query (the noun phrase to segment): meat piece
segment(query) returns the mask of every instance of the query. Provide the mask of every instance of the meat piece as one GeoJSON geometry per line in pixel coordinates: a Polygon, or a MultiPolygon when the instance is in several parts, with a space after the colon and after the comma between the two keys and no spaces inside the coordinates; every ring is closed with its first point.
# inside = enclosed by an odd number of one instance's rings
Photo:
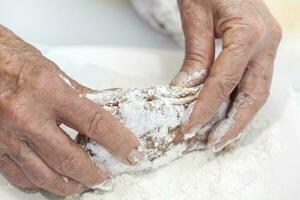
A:
{"type": "Polygon", "coordinates": [[[228,101],[224,102],[211,121],[204,126],[195,128],[188,133],[183,134],[181,130],[181,126],[188,118],[193,108],[194,102],[202,86],[191,88],[183,88],[167,86],[160,87],[153,87],[145,89],[117,89],[101,91],[97,93],[87,95],[88,98],[100,104],[107,110],[111,112],[114,116],[120,120],[122,124],[133,132],[139,139],[142,147],[145,160],[136,166],[128,166],[122,163],[94,141],[87,138],[81,135],[77,136],[77,141],[89,152],[93,160],[97,163],[102,163],[111,171],[113,175],[117,174],[154,169],[166,164],[188,152],[205,149],[207,141],[207,134],[217,122],[224,118],[228,107],[228,101]]]}

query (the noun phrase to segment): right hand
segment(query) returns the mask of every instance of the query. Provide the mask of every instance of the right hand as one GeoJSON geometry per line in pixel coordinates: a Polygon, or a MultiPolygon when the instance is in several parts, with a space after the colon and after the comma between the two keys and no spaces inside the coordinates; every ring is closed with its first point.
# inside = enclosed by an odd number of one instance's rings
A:
{"type": "Polygon", "coordinates": [[[137,138],[128,130],[121,125],[111,114],[81,95],[89,90],[68,77],[54,63],[47,59],[36,49],[19,38],[13,33],[4,27],[0,25],[0,171],[11,183],[22,188],[33,189],[42,189],[58,195],[65,196],[74,194],[102,183],[109,178],[109,172],[102,167],[96,166],[85,151],[77,144],[60,128],[59,124],[63,123],[85,135],[93,139],[126,164],[134,164],[140,155],[137,150],[140,145],[137,138]]]}
{"type": "Polygon", "coordinates": [[[281,27],[278,23],[262,0],[178,0],[185,37],[186,47],[186,53],[181,70],[171,84],[176,86],[187,87],[203,84],[203,88],[199,94],[193,110],[188,121],[183,128],[184,133],[194,128],[205,124],[210,121],[226,98],[231,98],[232,104],[227,113],[226,119],[220,121],[209,135],[208,141],[208,145],[214,152],[218,152],[228,146],[230,146],[238,141],[242,134],[242,130],[248,125],[266,101],[269,96],[273,73],[273,67],[277,51],[282,35],[281,27]],[[222,38],[222,52],[214,59],[215,48],[215,38],[222,38]]]}

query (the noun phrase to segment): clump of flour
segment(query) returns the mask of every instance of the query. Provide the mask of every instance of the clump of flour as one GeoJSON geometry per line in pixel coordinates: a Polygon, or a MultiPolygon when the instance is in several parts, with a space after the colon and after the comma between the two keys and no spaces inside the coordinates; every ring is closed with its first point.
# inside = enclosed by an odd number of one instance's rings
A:
{"type": "Polygon", "coordinates": [[[206,148],[205,142],[208,131],[219,121],[225,118],[228,105],[228,101],[224,102],[217,113],[211,121],[204,126],[200,126],[183,135],[181,129],[181,125],[191,113],[191,108],[202,86],[191,88],[186,88],[166,86],[159,86],[142,89],[119,89],[100,91],[97,93],[87,95],[88,98],[100,104],[107,110],[111,112],[123,125],[134,133],[140,141],[144,156],[144,160],[134,167],[125,165],[94,141],[91,141],[84,145],[86,150],[90,152],[93,160],[104,165],[108,168],[113,175],[117,175],[122,173],[137,172],[154,169],[163,166],[180,157],[185,153],[206,148]]]}

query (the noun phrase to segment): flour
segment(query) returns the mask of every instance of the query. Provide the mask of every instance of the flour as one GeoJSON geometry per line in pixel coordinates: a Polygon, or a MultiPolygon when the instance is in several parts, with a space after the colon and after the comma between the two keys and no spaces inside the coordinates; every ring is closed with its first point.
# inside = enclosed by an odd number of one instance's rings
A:
{"type": "Polygon", "coordinates": [[[174,85],[184,87],[191,87],[197,85],[198,85],[204,82],[208,74],[208,71],[204,69],[194,68],[191,67],[191,68],[179,72],[173,80],[172,79],[171,85],[174,85]]]}
{"type": "Polygon", "coordinates": [[[225,118],[226,113],[229,102],[224,102],[217,113],[209,123],[198,127],[185,134],[181,130],[181,125],[190,114],[196,98],[202,87],[186,88],[166,86],[153,87],[142,89],[121,89],[101,91],[97,93],[87,95],[88,98],[100,104],[107,110],[111,112],[123,125],[134,133],[140,141],[144,156],[144,161],[133,167],[122,163],[94,141],[88,142],[87,144],[83,143],[87,151],[91,152],[92,159],[97,163],[105,165],[113,175],[117,175],[123,173],[135,172],[139,171],[152,170],[167,164],[180,157],[184,154],[195,150],[206,149],[205,145],[206,135],[217,122],[225,118]]]}

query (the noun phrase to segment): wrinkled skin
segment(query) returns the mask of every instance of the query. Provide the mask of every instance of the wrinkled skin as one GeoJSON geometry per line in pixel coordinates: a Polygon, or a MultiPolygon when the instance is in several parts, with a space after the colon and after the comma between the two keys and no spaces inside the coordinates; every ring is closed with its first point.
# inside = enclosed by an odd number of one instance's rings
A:
{"type": "Polygon", "coordinates": [[[52,62],[47,59],[36,49],[19,38],[13,33],[4,27],[0,26],[0,171],[8,180],[17,186],[28,189],[42,189],[58,195],[65,196],[80,192],[101,183],[109,177],[109,172],[102,167],[97,167],[82,148],[77,144],[60,128],[59,124],[63,123],[73,128],[83,134],[94,139],[126,164],[135,164],[139,143],[135,136],[121,125],[112,115],[91,101],[79,96],[91,90],[80,85],[68,77],[52,62]]]}
{"type": "Polygon", "coordinates": [[[251,120],[266,101],[269,93],[272,77],[274,60],[281,37],[281,28],[271,14],[265,5],[262,0],[178,0],[186,42],[186,50],[184,62],[180,71],[170,85],[185,86],[193,86],[204,82],[204,87],[200,93],[193,111],[189,120],[184,126],[184,130],[186,131],[197,125],[206,124],[212,117],[221,103],[228,97],[232,97],[233,101],[233,105],[229,111],[227,119],[221,121],[214,131],[210,134],[209,145],[214,151],[219,151],[239,138],[242,130],[251,120]],[[214,60],[215,42],[215,38],[221,38],[223,46],[220,55],[214,60]]]}

